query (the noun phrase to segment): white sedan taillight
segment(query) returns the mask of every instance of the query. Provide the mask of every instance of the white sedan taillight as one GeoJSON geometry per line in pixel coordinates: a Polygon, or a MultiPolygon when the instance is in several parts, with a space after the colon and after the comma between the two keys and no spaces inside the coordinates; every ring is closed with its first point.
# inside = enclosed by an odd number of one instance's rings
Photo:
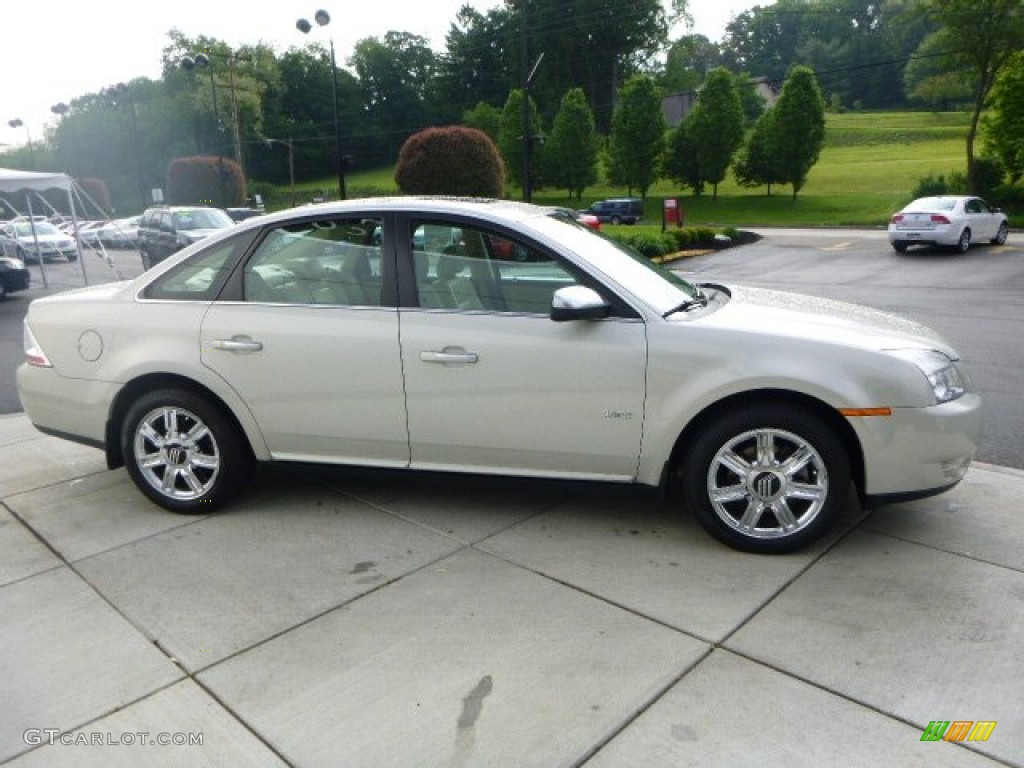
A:
{"type": "Polygon", "coordinates": [[[24,342],[24,348],[27,364],[38,367],[53,367],[51,363],[32,333],[26,320],[24,323],[24,332],[23,336],[24,342]]]}

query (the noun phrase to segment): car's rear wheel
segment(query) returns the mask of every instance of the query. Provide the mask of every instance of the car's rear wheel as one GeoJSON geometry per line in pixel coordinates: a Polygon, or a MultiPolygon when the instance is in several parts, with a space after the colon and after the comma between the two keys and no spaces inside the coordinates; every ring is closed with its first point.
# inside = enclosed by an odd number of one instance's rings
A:
{"type": "Polygon", "coordinates": [[[200,514],[212,511],[225,503],[238,492],[248,479],[253,465],[252,454],[246,441],[231,421],[204,397],[185,390],[165,389],[144,394],[130,406],[123,423],[122,452],[129,475],[141,491],[157,504],[177,513],[200,514]]]}
{"type": "Polygon", "coordinates": [[[739,409],[702,431],[689,449],[682,470],[684,502],[704,528],[717,539],[734,548],[755,553],[779,553],[793,551],[820,538],[834,526],[848,497],[850,474],[848,458],[844,448],[831,429],[809,411],[778,405],[739,409]]]}
{"type": "Polygon", "coordinates": [[[5,300],[7,295],[7,288],[6,284],[4,280],[0,279],[0,301],[5,300]]]}
{"type": "Polygon", "coordinates": [[[969,228],[965,228],[960,235],[956,248],[961,253],[965,253],[969,250],[971,243],[971,232],[969,228]]]}
{"type": "Polygon", "coordinates": [[[1000,224],[996,237],[991,240],[991,243],[997,245],[1001,245],[1005,244],[1008,238],[1008,225],[1005,221],[1000,224]]]}
{"type": "Polygon", "coordinates": [[[905,253],[908,248],[908,244],[904,241],[895,241],[891,243],[892,247],[896,252],[901,253],[905,253]]]}
{"type": "Polygon", "coordinates": [[[621,223],[621,218],[617,215],[613,215],[610,219],[610,223],[614,225],[620,225],[621,223]]]}

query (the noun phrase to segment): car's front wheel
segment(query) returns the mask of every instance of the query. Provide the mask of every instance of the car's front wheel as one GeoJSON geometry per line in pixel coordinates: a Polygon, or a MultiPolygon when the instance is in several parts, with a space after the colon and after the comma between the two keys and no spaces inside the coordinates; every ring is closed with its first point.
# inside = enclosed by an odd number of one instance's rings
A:
{"type": "Polygon", "coordinates": [[[737,410],[704,430],[689,448],[682,470],[684,501],[703,527],[723,543],[746,552],[778,553],[794,551],[820,538],[834,526],[848,497],[850,473],[846,451],[831,429],[810,412],[778,404],[737,410]]]}
{"type": "Polygon", "coordinates": [[[995,238],[991,239],[991,243],[997,245],[1001,245],[1005,244],[1008,238],[1008,225],[1004,220],[1000,225],[995,238]]]}
{"type": "Polygon", "coordinates": [[[960,235],[956,248],[961,253],[965,253],[969,250],[971,243],[971,232],[969,228],[965,228],[960,235]]]}
{"type": "Polygon", "coordinates": [[[153,391],[140,397],[129,408],[123,423],[122,452],[129,475],[141,491],[156,503],[174,512],[186,514],[200,514],[212,511],[225,503],[239,491],[249,477],[253,463],[252,454],[244,438],[222,411],[200,395],[185,390],[166,389],[153,391]]]}

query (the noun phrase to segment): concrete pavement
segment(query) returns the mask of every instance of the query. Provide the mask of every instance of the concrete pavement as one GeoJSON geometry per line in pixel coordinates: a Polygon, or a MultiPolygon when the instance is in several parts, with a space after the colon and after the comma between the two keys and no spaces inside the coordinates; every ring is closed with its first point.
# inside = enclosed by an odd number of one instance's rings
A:
{"type": "Polygon", "coordinates": [[[157,509],[135,491],[124,471],[106,471],[101,452],[40,435],[22,415],[0,416],[0,762],[12,766],[593,766],[1024,766],[1024,528],[1019,521],[1024,472],[977,464],[960,487],[943,496],[863,514],[853,502],[836,535],[805,553],[761,558],[730,551],[648,492],[626,489],[278,467],[264,468],[241,501],[219,516],[181,517],[157,509]],[[921,741],[931,721],[995,721],[987,742],[921,741]]]}

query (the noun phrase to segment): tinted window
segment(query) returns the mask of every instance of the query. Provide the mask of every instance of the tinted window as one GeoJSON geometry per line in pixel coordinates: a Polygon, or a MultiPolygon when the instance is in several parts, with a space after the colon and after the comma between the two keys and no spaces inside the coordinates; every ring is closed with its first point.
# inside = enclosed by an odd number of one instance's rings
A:
{"type": "Polygon", "coordinates": [[[328,218],[273,228],[262,241],[245,269],[243,277],[243,292],[246,301],[270,303],[360,306],[381,306],[382,300],[381,257],[379,239],[374,237],[382,223],[376,219],[352,219],[328,218]]]}
{"type": "Polygon", "coordinates": [[[149,285],[143,294],[146,299],[207,301],[212,300],[217,296],[228,277],[234,265],[252,238],[251,232],[241,236],[235,237],[204,250],[178,265],[149,285]]]}
{"type": "Polygon", "coordinates": [[[433,309],[468,310],[537,314],[549,314],[554,291],[577,282],[566,266],[531,245],[503,234],[440,222],[422,222],[415,225],[411,239],[413,243],[417,289],[421,307],[433,309]]]}

